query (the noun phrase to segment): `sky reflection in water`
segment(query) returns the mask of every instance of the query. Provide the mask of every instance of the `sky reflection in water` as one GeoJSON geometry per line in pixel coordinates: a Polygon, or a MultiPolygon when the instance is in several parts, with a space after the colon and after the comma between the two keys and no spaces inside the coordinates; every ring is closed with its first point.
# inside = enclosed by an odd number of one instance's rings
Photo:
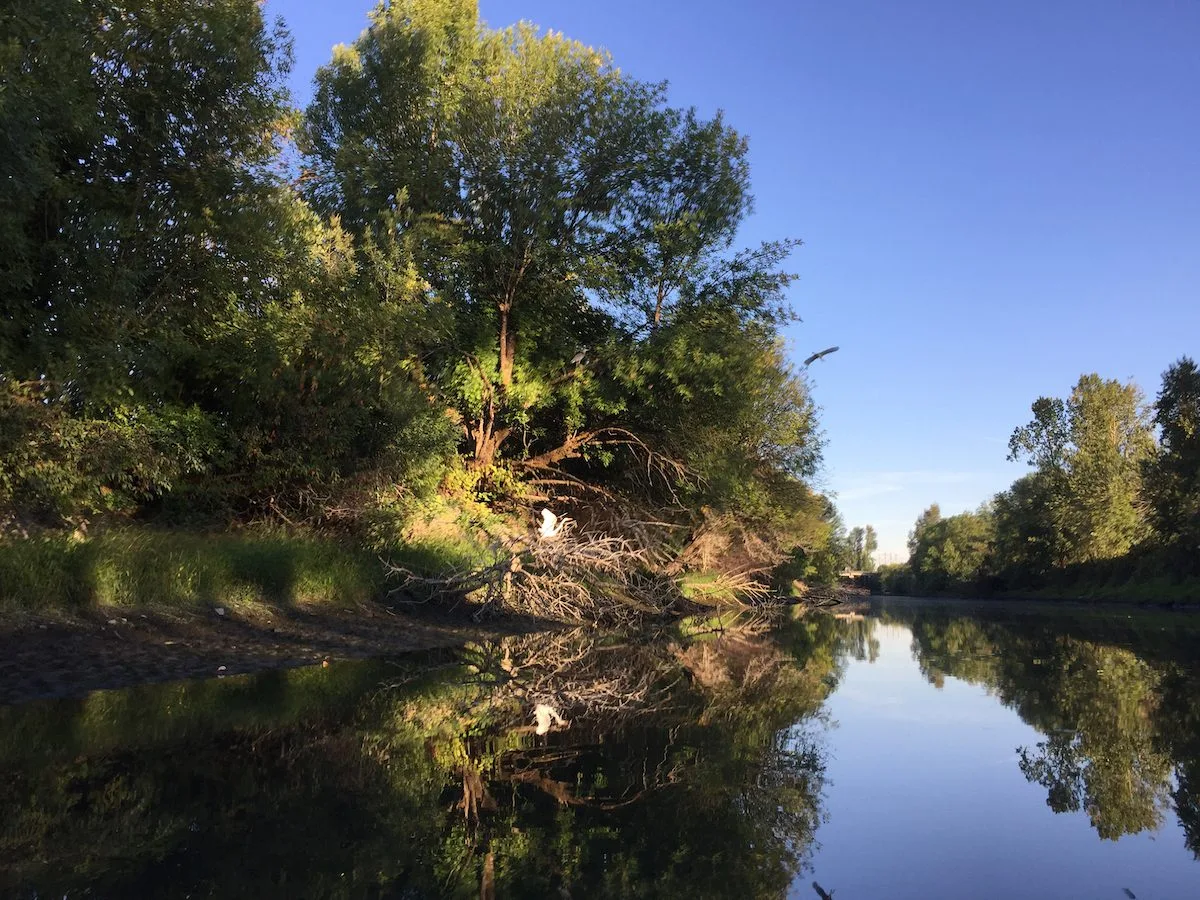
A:
{"type": "Polygon", "coordinates": [[[1180,616],[891,603],[864,621],[805,618],[768,632],[760,625],[625,645],[582,634],[517,638],[419,657],[99,693],[90,697],[0,709],[0,896],[212,896],[461,897],[558,896],[816,897],[815,883],[838,898],[1087,897],[1187,898],[1200,896],[1200,678],[1194,658],[1197,620],[1180,616]],[[569,728],[537,736],[530,711],[549,702],[572,722],[569,728]]]}

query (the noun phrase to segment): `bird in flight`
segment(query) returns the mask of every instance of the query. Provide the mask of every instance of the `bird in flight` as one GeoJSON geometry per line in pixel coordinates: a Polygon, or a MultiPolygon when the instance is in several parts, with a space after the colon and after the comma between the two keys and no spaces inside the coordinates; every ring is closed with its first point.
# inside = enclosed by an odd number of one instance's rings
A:
{"type": "Polygon", "coordinates": [[[804,359],[803,365],[807,367],[813,362],[837,351],[840,347],[834,346],[813,354],[805,360],[804,359]]]}

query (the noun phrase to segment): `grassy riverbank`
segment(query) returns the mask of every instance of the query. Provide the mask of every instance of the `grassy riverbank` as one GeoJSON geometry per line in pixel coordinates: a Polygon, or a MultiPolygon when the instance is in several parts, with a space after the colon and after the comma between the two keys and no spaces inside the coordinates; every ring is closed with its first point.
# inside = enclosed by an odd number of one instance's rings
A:
{"type": "Polygon", "coordinates": [[[237,611],[293,609],[326,606],[353,606],[374,600],[383,591],[383,569],[378,559],[360,547],[334,540],[276,532],[214,534],[141,528],[116,530],[89,538],[55,535],[4,541],[0,548],[0,608],[6,616],[116,610],[188,613],[220,607],[237,611]]]}

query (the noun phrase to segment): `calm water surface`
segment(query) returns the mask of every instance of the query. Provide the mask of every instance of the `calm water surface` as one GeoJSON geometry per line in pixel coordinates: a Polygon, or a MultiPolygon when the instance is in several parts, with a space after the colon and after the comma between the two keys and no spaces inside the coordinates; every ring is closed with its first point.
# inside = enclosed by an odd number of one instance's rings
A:
{"type": "Polygon", "coordinates": [[[1200,885],[1200,619],[1185,615],[888,601],[863,620],[811,617],[772,628],[748,621],[721,634],[666,635],[631,646],[585,634],[538,635],[414,657],[98,693],[79,699],[0,707],[0,897],[598,897],[1075,898],[1199,898],[1200,885]]]}

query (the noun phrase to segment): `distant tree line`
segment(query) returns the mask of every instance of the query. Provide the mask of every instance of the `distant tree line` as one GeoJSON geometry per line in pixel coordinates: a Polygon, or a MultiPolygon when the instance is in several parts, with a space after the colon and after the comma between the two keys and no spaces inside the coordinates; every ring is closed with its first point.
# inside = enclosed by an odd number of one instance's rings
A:
{"type": "Polygon", "coordinates": [[[668,104],[664,85],[635,81],[601,52],[526,24],[495,31],[479,21],[475,0],[402,0],[378,5],[361,37],[319,70],[308,110],[293,110],[283,84],[291,63],[289,35],[252,0],[11,0],[0,13],[0,507],[0,526],[20,530],[118,520],[220,523],[264,519],[351,528],[411,514],[432,492],[449,487],[486,501],[639,503],[693,536],[721,531],[730,554],[762,565],[825,546],[834,528],[831,506],[805,484],[821,460],[817,417],[803,378],[788,364],[779,329],[795,318],[785,299],[791,239],[740,248],[735,236],[752,208],[746,140],[722,120],[668,104]]]}
{"type": "Polygon", "coordinates": [[[1135,583],[1170,593],[1171,586],[1200,576],[1200,368],[1187,356],[1167,368],[1155,402],[1147,405],[1138,386],[1084,374],[1067,398],[1040,397],[1032,406],[1033,419],[1012,432],[1009,459],[1027,461],[1032,471],[975,511],[944,518],[935,503],[920,516],[909,536],[909,563],[888,569],[887,586],[899,592],[1114,588],[1135,583]]]}

